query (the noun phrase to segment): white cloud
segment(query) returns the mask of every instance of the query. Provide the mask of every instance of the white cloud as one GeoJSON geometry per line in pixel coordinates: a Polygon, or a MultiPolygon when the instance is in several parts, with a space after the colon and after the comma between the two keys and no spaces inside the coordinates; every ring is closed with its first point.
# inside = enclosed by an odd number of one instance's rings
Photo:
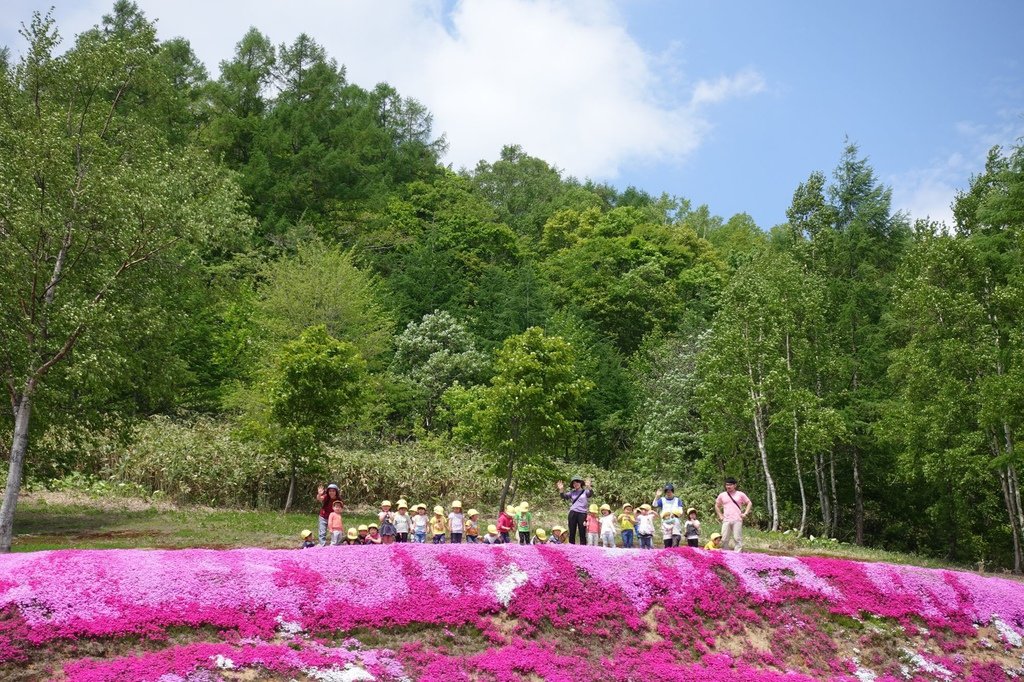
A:
{"type": "Polygon", "coordinates": [[[1024,122],[1019,119],[1016,112],[1008,112],[999,122],[992,124],[963,121],[956,123],[953,127],[956,136],[951,143],[962,151],[952,152],[936,160],[933,164],[893,175],[890,180],[893,190],[893,207],[908,213],[912,219],[928,219],[944,223],[948,228],[954,225],[952,206],[957,192],[969,188],[970,176],[983,172],[988,150],[995,145],[1012,146],[1024,133],[1024,122]]]}
{"type": "Polygon", "coordinates": [[[765,84],[761,75],[752,69],[746,69],[733,76],[722,76],[713,82],[703,81],[698,82],[693,94],[691,102],[695,106],[706,104],[715,104],[731,98],[759,93],[765,91],[765,84]]]}
{"type": "MultiPolygon", "coordinates": [[[[210,2],[197,0],[137,0],[149,18],[157,18],[161,38],[184,35],[213,74],[251,24],[270,36],[275,43],[290,42],[301,32],[309,33],[346,67],[350,80],[367,88],[383,80],[424,103],[434,115],[436,133],[446,132],[450,146],[447,162],[472,167],[479,159],[495,159],[503,144],[521,144],[528,153],[543,158],[574,175],[613,179],[627,161],[682,161],[698,146],[713,124],[706,108],[765,89],[763,78],[752,69],[698,81],[678,95],[676,82],[680,66],[644,49],[624,28],[625,22],[610,0],[462,0],[448,8],[442,0],[407,0],[403,2],[367,2],[316,0],[293,3],[268,0],[210,2]]],[[[93,2],[93,11],[85,24],[69,25],[87,15],[79,4],[74,14],[56,15],[67,36],[98,20],[112,2],[93,2]]]]}

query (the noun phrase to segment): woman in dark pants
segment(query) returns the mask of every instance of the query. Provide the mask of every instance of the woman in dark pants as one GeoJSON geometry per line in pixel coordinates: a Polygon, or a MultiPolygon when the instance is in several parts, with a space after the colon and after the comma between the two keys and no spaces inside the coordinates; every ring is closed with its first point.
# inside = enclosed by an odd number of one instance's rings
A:
{"type": "Polygon", "coordinates": [[[578,476],[571,480],[570,485],[571,489],[567,492],[562,481],[557,481],[557,487],[561,497],[572,502],[571,503],[568,519],[569,544],[576,543],[577,530],[579,534],[579,544],[584,544],[586,537],[585,524],[589,503],[593,493],[590,479],[585,480],[578,476]]]}

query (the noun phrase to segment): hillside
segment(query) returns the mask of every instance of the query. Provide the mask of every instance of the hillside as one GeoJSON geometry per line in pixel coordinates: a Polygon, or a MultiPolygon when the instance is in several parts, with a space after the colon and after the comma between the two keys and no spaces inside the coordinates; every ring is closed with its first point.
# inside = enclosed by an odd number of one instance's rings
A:
{"type": "Polygon", "coordinates": [[[1020,674],[1024,608],[1024,584],[970,573],[810,557],[798,558],[678,549],[649,552],[558,546],[524,547],[394,545],[387,547],[341,547],[305,550],[72,550],[0,556],[0,675],[5,679],[55,678],[78,682],[265,679],[356,680],[783,680],[828,679],[1003,680],[1020,674]]]}

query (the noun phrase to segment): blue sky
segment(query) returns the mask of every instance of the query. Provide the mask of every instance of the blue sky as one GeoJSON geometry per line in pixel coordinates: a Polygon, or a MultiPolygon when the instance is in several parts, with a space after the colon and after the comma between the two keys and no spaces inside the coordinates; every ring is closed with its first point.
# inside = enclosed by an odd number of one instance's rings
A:
{"type": "MultiPolygon", "coordinates": [[[[251,24],[281,43],[307,31],[347,68],[349,79],[366,87],[385,80],[429,106],[451,146],[447,161],[457,168],[496,157],[502,145],[511,142],[573,174],[683,196],[725,217],[747,211],[763,229],[782,221],[794,188],[814,170],[832,171],[847,136],[869,157],[879,177],[894,188],[894,205],[916,216],[950,220],[949,201],[981,167],[991,144],[1011,144],[1024,133],[1024,51],[1020,47],[1024,3],[1014,0],[973,2],[865,0],[858,2],[704,2],[649,0],[411,0],[385,3],[326,0],[284,3],[278,0],[138,0],[148,17],[157,19],[161,38],[184,35],[213,72],[251,24]]],[[[113,1],[12,0],[0,18],[0,43],[19,50],[18,24],[53,3],[61,31],[69,37],[98,21],[113,1]]]]}

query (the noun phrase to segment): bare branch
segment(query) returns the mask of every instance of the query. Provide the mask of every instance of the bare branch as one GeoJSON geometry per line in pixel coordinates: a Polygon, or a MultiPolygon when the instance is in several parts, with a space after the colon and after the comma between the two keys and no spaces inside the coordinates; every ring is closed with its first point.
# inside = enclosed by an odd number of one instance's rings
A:
{"type": "Polygon", "coordinates": [[[105,138],[110,124],[117,107],[134,74],[136,67],[132,66],[129,69],[125,79],[121,85],[112,102],[111,107],[108,113],[102,130],[100,134],[100,138],[105,138]]]}

